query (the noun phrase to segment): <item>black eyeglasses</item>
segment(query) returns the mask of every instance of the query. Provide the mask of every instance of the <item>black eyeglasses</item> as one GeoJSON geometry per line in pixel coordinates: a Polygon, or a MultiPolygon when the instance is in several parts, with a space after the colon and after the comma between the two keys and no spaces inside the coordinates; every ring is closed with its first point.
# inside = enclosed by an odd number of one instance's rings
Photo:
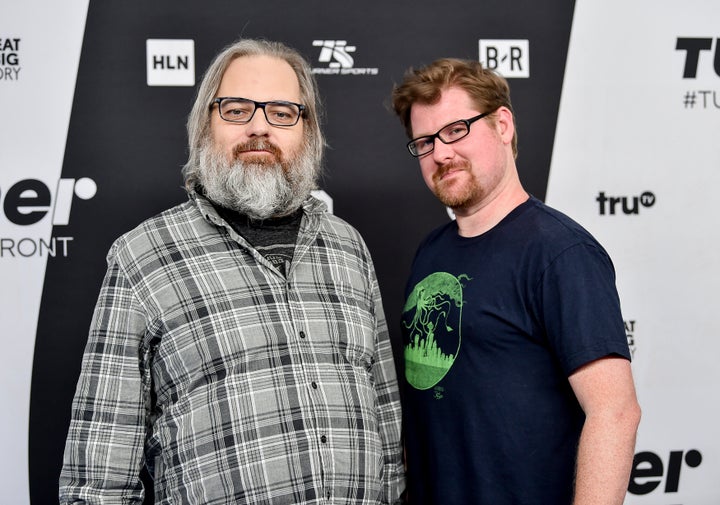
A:
{"type": "Polygon", "coordinates": [[[210,105],[218,104],[218,109],[220,117],[224,120],[232,123],[241,124],[246,124],[250,122],[258,108],[262,108],[267,121],[270,125],[279,126],[292,126],[296,125],[306,109],[306,106],[288,101],[276,101],[258,102],[253,100],[237,97],[218,97],[213,100],[210,105]]]}
{"type": "Polygon", "coordinates": [[[429,135],[416,138],[410,141],[407,145],[409,152],[415,157],[422,156],[428,154],[434,150],[435,144],[434,140],[437,139],[446,144],[450,144],[460,140],[469,134],[470,130],[470,125],[474,122],[489,115],[492,112],[486,112],[470,118],[459,120],[446,125],[433,135],[429,135]]]}

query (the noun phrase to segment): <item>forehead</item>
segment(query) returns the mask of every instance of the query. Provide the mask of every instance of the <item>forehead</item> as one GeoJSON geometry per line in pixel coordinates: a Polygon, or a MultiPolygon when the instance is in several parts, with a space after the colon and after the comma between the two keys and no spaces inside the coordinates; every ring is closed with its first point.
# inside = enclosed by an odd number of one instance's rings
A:
{"type": "Polygon", "coordinates": [[[468,93],[459,87],[451,87],[443,90],[438,101],[431,104],[425,103],[416,103],[412,105],[410,113],[410,120],[413,136],[431,135],[447,124],[476,115],[480,112],[468,93]]]}
{"type": "Polygon", "coordinates": [[[257,101],[284,100],[296,102],[300,102],[300,89],[298,79],[292,67],[285,60],[268,56],[244,56],[235,59],[230,63],[223,76],[216,96],[234,96],[252,99],[257,101]]]}

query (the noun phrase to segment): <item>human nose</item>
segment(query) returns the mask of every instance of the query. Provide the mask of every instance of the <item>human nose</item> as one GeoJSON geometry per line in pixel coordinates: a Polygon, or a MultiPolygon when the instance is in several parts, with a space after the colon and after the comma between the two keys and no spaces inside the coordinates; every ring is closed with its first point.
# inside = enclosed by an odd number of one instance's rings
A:
{"type": "Polygon", "coordinates": [[[257,107],[250,121],[246,125],[246,132],[248,136],[265,136],[268,134],[270,125],[267,121],[264,108],[257,107]]]}
{"type": "Polygon", "coordinates": [[[433,158],[436,163],[441,164],[453,158],[455,154],[454,150],[452,146],[443,142],[437,136],[434,140],[434,147],[432,153],[433,158]]]}

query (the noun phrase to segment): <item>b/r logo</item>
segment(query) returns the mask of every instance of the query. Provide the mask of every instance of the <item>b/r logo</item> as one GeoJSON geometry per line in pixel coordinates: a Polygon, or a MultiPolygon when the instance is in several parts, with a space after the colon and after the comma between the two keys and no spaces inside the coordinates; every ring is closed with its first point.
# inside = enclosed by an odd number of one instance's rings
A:
{"type": "Polygon", "coordinates": [[[479,60],[485,68],[493,70],[497,72],[506,78],[530,78],[529,44],[529,40],[489,39],[479,40],[479,60]]]}
{"type": "Polygon", "coordinates": [[[322,63],[329,63],[329,68],[351,68],[354,64],[354,59],[349,53],[356,51],[356,46],[347,46],[347,41],[343,40],[313,40],[313,46],[321,48],[320,54],[317,60],[322,63]]]}

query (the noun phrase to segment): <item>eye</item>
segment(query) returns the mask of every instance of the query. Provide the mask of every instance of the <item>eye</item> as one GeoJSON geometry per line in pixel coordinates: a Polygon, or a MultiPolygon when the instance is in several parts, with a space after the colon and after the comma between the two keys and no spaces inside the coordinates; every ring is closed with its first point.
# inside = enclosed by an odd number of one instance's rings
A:
{"type": "Polygon", "coordinates": [[[278,110],[274,110],[270,113],[277,119],[288,119],[293,117],[293,115],[288,111],[278,110]]]}
{"type": "Polygon", "coordinates": [[[428,136],[415,139],[409,145],[411,151],[414,155],[418,156],[429,152],[433,150],[434,146],[434,136],[428,136]]]}
{"type": "Polygon", "coordinates": [[[225,114],[227,115],[239,117],[249,114],[249,113],[246,109],[238,108],[233,108],[231,109],[226,109],[225,114]]]}
{"type": "Polygon", "coordinates": [[[299,112],[296,107],[290,104],[280,103],[271,103],[266,106],[266,113],[270,121],[279,125],[292,124],[296,122],[299,115],[299,112]]]}
{"type": "Polygon", "coordinates": [[[433,146],[434,142],[434,138],[432,137],[424,137],[415,141],[415,144],[419,151],[420,150],[426,150],[428,147],[433,146]]]}
{"type": "Polygon", "coordinates": [[[248,118],[252,113],[255,107],[250,103],[238,101],[222,101],[221,106],[222,116],[230,120],[243,120],[248,118]]]}
{"type": "Polygon", "coordinates": [[[468,130],[464,123],[457,123],[447,126],[443,131],[443,138],[449,140],[459,139],[460,138],[467,134],[468,130]]]}

